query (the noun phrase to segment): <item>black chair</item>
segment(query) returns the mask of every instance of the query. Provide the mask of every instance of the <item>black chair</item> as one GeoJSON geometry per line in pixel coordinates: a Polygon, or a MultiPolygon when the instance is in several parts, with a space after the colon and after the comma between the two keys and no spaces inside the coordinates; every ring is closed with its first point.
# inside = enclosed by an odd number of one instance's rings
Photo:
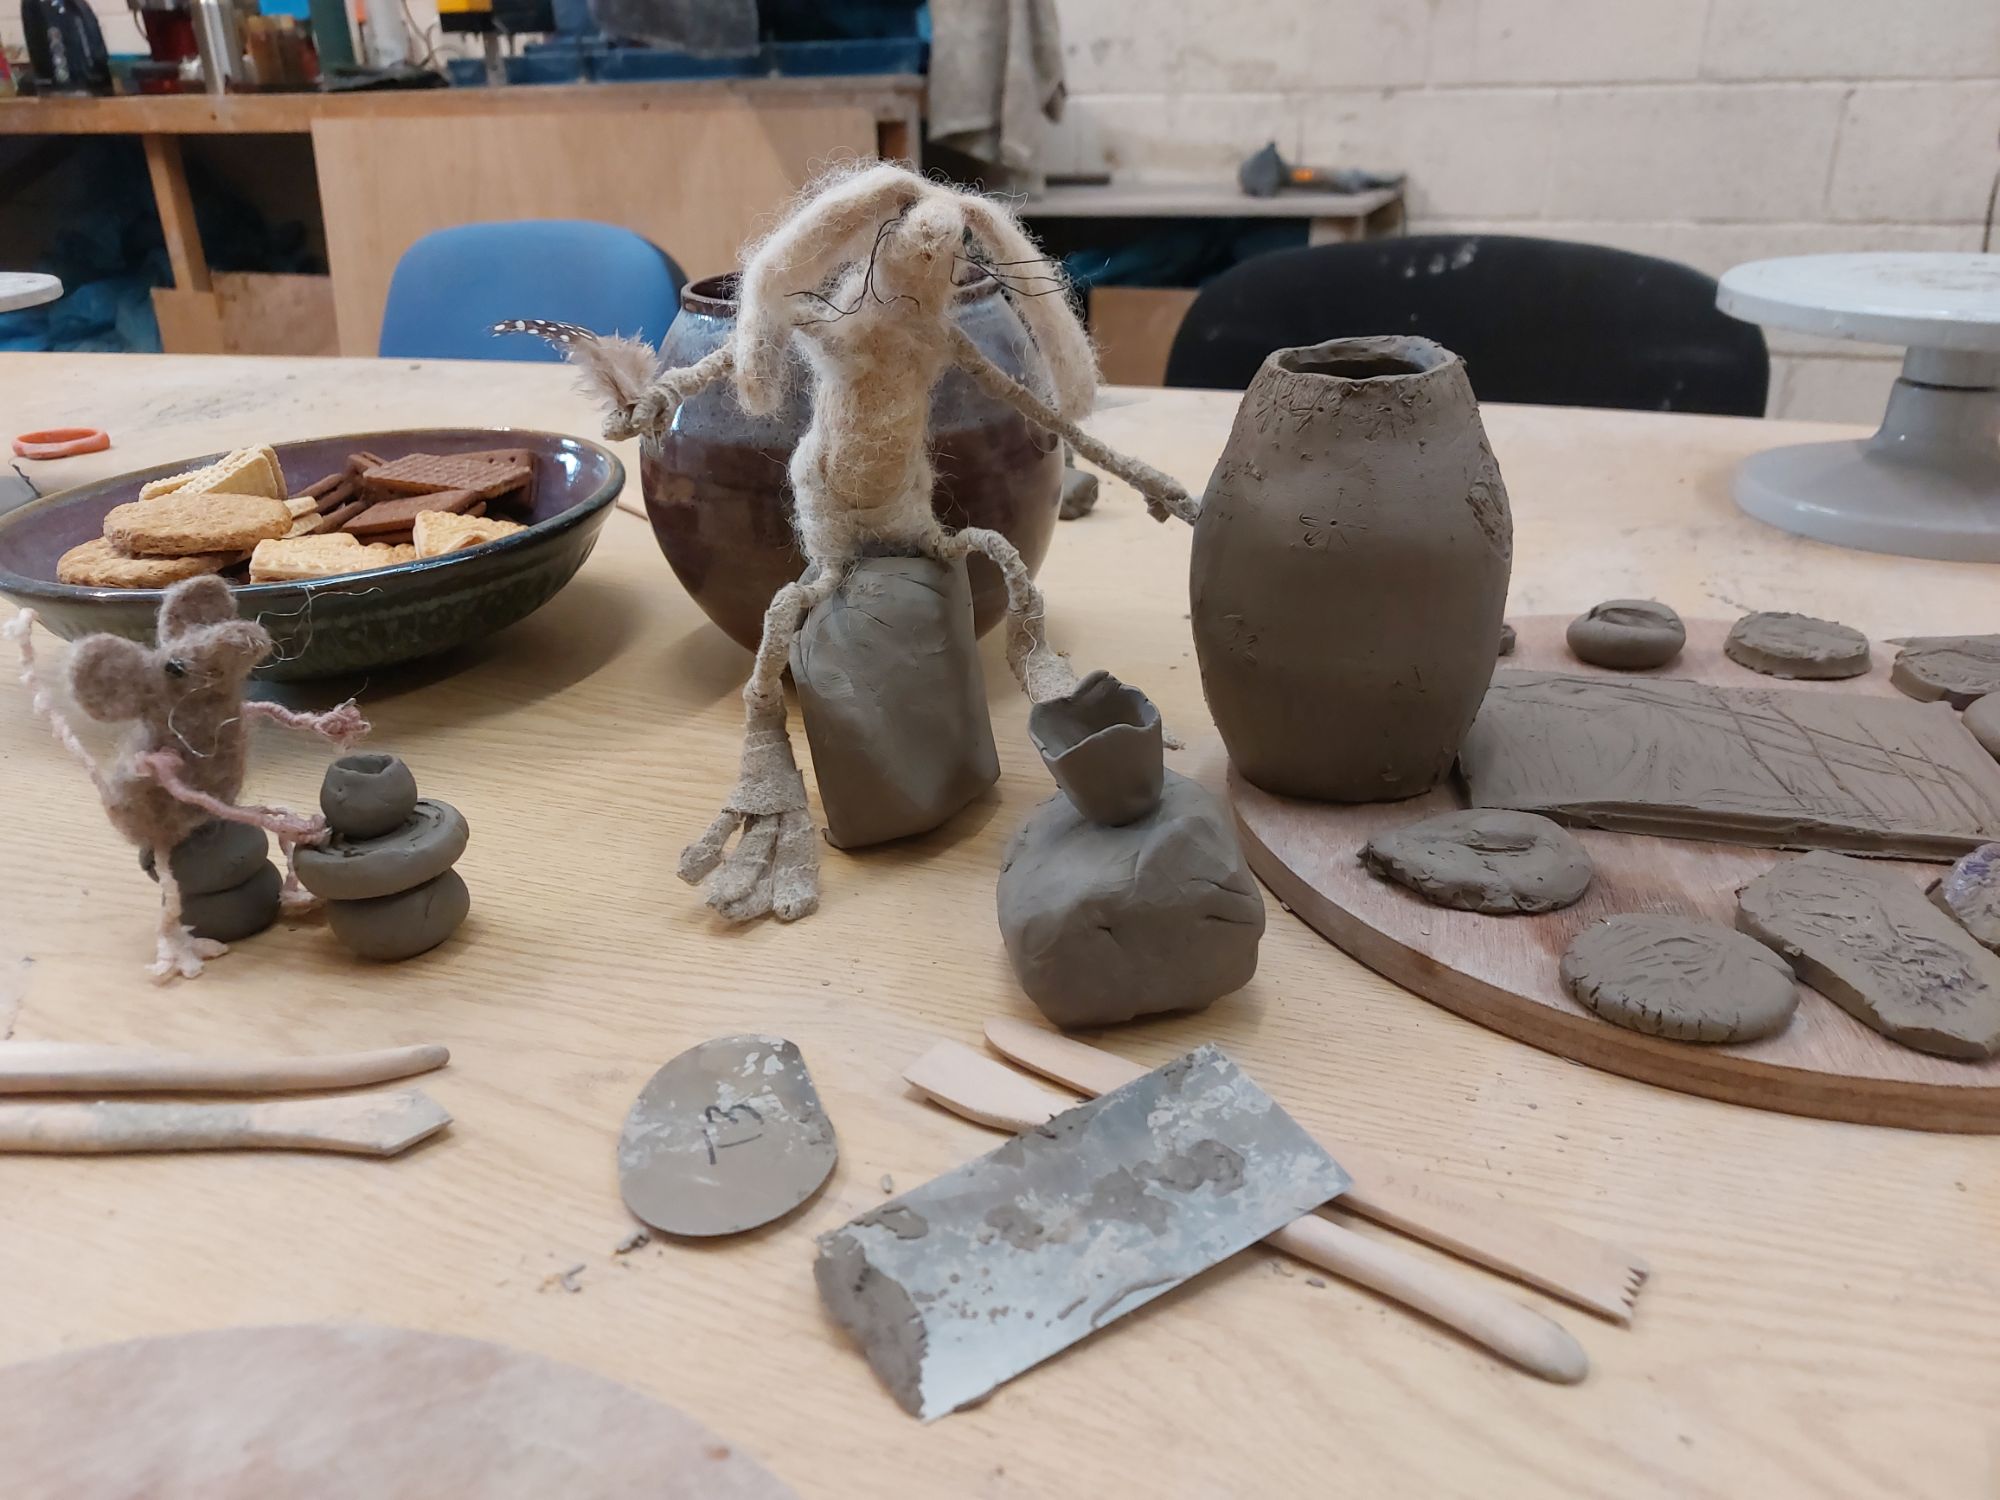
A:
{"type": "Polygon", "coordinates": [[[1715,280],[1678,263],[1601,246],[1514,236],[1425,235],[1276,251],[1247,259],[1210,281],[1192,304],[1173,344],[1164,381],[1169,386],[1243,390],[1270,351],[1342,337],[1411,333],[1429,338],[1460,354],[1481,400],[1758,416],[1764,415],[1770,365],[1762,330],[1717,310],[1715,280]]]}

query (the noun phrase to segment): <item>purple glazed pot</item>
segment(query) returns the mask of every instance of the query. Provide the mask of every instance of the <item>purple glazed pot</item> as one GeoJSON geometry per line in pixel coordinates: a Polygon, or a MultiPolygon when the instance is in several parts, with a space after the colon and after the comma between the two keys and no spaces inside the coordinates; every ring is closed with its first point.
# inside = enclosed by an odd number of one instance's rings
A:
{"type": "MultiPolygon", "coordinates": [[[[623,465],[606,449],[590,441],[528,430],[448,428],[362,433],[280,444],[275,449],[290,486],[297,488],[339,468],[350,454],[364,449],[389,460],[414,452],[448,454],[506,447],[531,450],[537,472],[528,529],[489,544],[375,571],[308,583],[263,583],[232,586],[241,613],[265,625],[278,649],[256,676],[266,680],[300,680],[372,670],[442,652],[486,636],[531,614],[564,586],[586,559],[624,481],[623,465]]],[[[137,498],[143,483],[212,462],[220,455],[211,453],[57,492],[0,516],[0,596],[36,610],[45,625],[64,640],[99,631],[150,643],[162,591],[87,587],[56,582],[56,561],[70,548],[101,534],[104,515],[114,506],[137,498]]]]}
{"type": "MultiPolygon", "coordinates": [[[[667,433],[642,448],[641,477],[645,503],[659,546],[688,592],[713,621],[742,646],[755,650],[771,596],[801,575],[806,564],[792,531],[793,498],[785,466],[810,420],[810,377],[799,371],[783,409],[767,420],[745,415],[727,383],[719,383],[684,403],[667,433]]],[[[1063,476],[1059,439],[977,389],[964,374],[951,370],[940,381],[933,396],[934,507],[947,528],[983,527],[998,531],[1018,547],[1031,573],[1038,569],[1054,532],[1063,476]]],[[[995,282],[983,281],[960,290],[955,317],[984,353],[1010,375],[1047,387],[1047,365],[995,282]]],[[[681,310],[661,346],[661,359],[672,368],[690,364],[721,346],[734,330],[734,275],[694,281],[682,293],[681,310]]],[[[1004,616],[1007,598],[998,570],[976,554],[969,560],[977,632],[984,633],[1004,616]]]]}

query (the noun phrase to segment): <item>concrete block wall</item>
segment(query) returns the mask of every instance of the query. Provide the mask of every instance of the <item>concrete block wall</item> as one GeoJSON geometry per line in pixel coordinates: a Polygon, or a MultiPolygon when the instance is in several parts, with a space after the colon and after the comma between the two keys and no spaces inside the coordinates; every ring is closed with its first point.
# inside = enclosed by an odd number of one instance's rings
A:
{"type": "MultiPolygon", "coordinates": [[[[1059,0],[1072,108],[1055,144],[1094,136],[1117,174],[1156,179],[1215,178],[1268,138],[1301,162],[1406,169],[1411,230],[1525,233],[1602,243],[1678,259],[1715,275],[1742,261],[1776,255],[1869,250],[1976,250],[2000,154],[2000,0],[1168,0],[1059,0]]],[[[1897,365],[1895,351],[1773,332],[1772,414],[1868,422],[1878,416],[1897,365]]]]}

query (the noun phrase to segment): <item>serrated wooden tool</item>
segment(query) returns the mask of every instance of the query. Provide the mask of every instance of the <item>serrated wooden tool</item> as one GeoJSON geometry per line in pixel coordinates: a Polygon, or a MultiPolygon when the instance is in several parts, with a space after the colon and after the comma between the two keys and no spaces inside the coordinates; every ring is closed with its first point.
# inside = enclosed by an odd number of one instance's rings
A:
{"type": "MultiPolygon", "coordinates": [[[[1320,1143],[1351,1175],[1354,1183],[1339,1201],[1341,1207],[1623,1325],[1631,1323],[1636,1298],[1651,1272],[1648,1263],[1635,1253],[1553,1222],[1504,1200],[1464,1187],[1388,1152],[1321,1137],[1320,1143]]],[[[1145,1071],[1140,1065],[1031,1023],[1001,1018],[985,1023],[985,1038],[993,1049],[1021,1066],[1090,1096],[1116,1087],[1145,1071]]]]}

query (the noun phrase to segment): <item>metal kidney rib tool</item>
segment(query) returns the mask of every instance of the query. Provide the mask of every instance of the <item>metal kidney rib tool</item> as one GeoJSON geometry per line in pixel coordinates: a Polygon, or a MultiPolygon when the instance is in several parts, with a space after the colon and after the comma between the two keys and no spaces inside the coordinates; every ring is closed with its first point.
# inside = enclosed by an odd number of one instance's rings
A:
{"type": "Polygon", "coordinates": [[[927,1420],[949,1413],[1342,1192],[1347,1174],[1217,1047],[1204,1046],[822,1236],[815,1271],[822,1298],[905,1409],[927,1420]]]}

